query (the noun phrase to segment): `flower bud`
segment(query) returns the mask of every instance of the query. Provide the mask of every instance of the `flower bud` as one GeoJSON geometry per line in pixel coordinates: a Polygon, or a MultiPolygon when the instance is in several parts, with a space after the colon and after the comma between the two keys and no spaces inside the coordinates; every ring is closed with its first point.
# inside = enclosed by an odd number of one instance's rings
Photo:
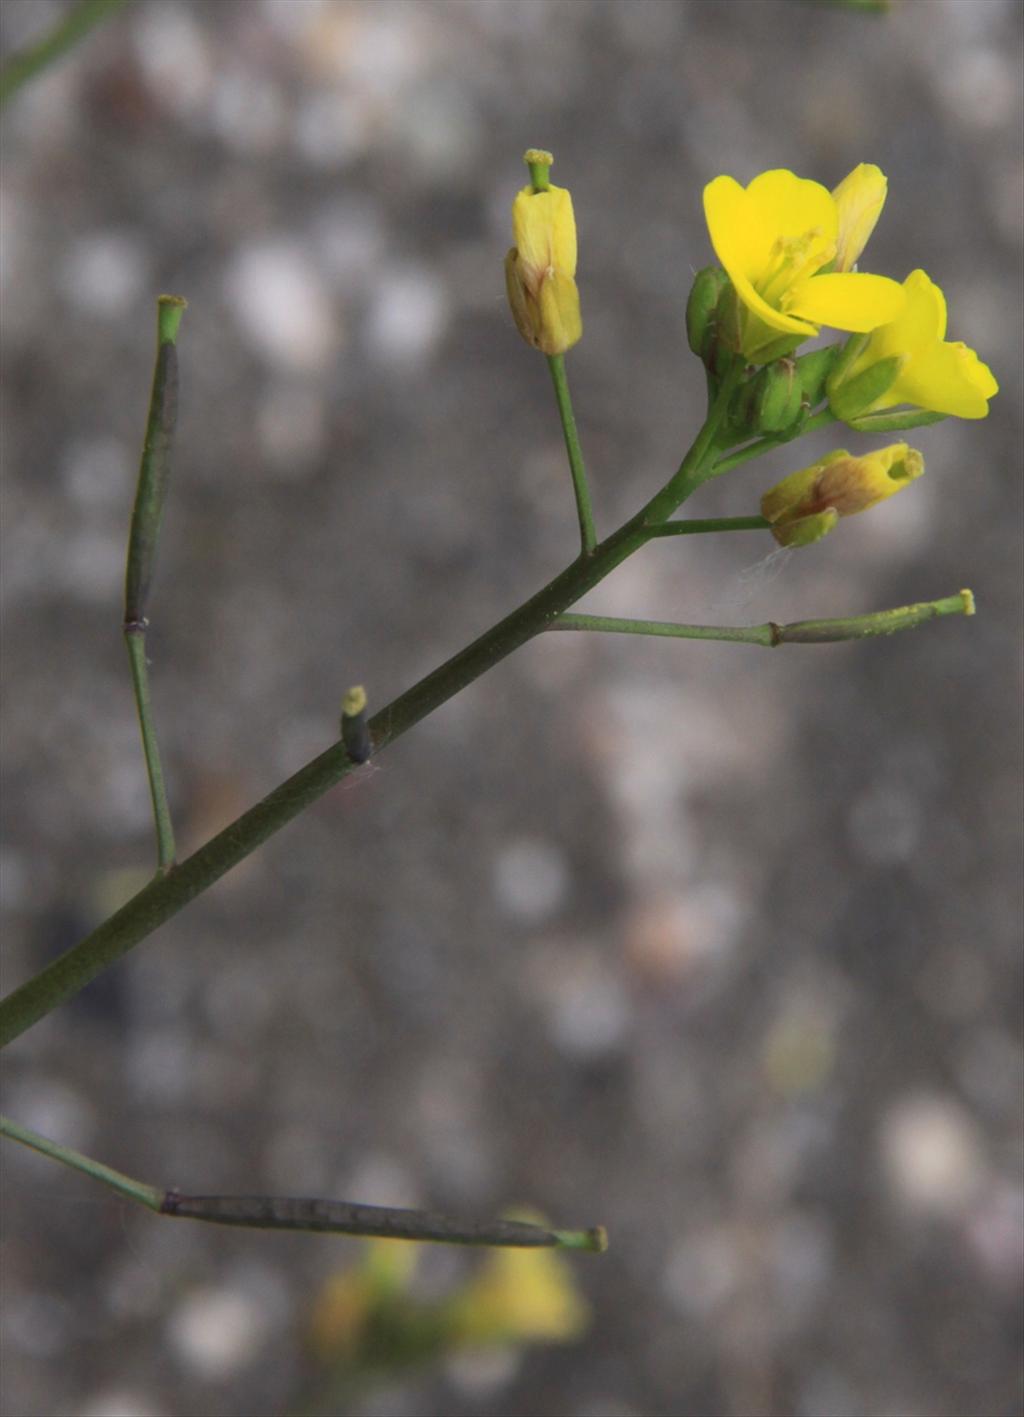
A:
{"type": "Polygon", "coordinates": [[[704,268],[696,274],[688,299],[686,313],[686,322],[688,341],[691,351],[703,359],[710,339],[715,335],[715,313],[721,294],[729,282],[726,272],[720,267],[712,265],[704,268]]]}
{"type": "Polygon", "coordinates": [[[764,367],[751,381],[747,387],[749,401],[746,406],[748,416],[747,429],[752,435],[781,432],[791,427],[800,415],[803,398],[803,391],[794,359],[783,358],[764,367]]]}
{"type": "Polygon", "coordinates": [[[885,202],[887,191],[887,179],[878,167],[872,164],[861,163],[832,191],[838,214],[838,230],[834,268],[835,272],[848,272],[855,269],[857,261],[873,231],[885,202]]]}
{"type": "MultiPolygon", "coordinates": [[[[522,189],[513,202],[513,225],[515,244],[506,257],[505,268],[508,299],[517,329],[526,341],[549,356],[561,354],[577,342],[582,333],[579,297],[574,277],[577,257],[576,229],[570,192],[550,184],[540,191],[533,184],[522,189]]],[[[532,149],[525,157],[533,170],[543,165],[544,181],[551,156],[532,149]],[[548,159],[544,165],[537,162],[539,158],[548,159]]]]}
{"type": "Polygon", "coordinates": [[[796,358],[796,368],[803,395],[803,401],[809,409],[813,409],[824,399],[826,382],[835,363],[837,352],[837,346],[829,346],[796,358]]]}
{"type": "Polygon", "coordinates": [[[838,519],[867,510],[901,489],[923,473],[924,461],[921,454],[904,443],[897,443],[857,458],[844,450],[834,451],[814,465],[790,475],[761,498],[761,513],[771,523],[774,538],[781,546],[803,546],[818,540],[832,530],[838,519]]]}

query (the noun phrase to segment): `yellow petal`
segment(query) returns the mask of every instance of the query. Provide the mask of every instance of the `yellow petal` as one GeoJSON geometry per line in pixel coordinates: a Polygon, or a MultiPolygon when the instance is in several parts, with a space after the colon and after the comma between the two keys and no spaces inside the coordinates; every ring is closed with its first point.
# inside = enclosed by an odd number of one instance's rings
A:
{"type": "Polygon", "coordinates": [[[575,274],[577,258],[576,228],[570,193],[565,189],[553,186],[548,190],[535,193],[529,185],[519,192],[513,202],[513,227],[515,243],[523,263],[530,271],[540,273],[553,266],[571,276],[575,274]]]}
{"type": "Polygon", "coordinates": [[[839,224],[835,268],[836,272],[848,272],[855,265],[875,226],[885,202],[887,191],[887,178],[876,165],[861,163],[835,189],[832,194],[837,206],[839,224]]]}
{"type": "Polygon", "coordinates": [[[947,320],[946,302],[942,290],[921,270],[915,270],[904,280],[905,304],[895,319],[873,333],[871,340],[851,371],[851,375],[882,358],[906,354],[935,344],[944,338],[947,320]]]}
{"type": "Polygon", "coordinates": [[[988,415],[988,400],[998,392],[998,385],[990,370],[969,347],[960,342],[944,342],[936,344],[910,359],[885,397],[885,407],[908,403],[927,410],[968,419],[979,419],[988,415]]]}
{"type": "Polygon", "coordinates": [[[541,283],[539,300],[540,322],[538,346],[546,355],[562,354],[580,339],[582,332],[579,295],[576,284],[572,277],[557,268],[552,268],[541,283]]]}
{"type": "Polygon", "coordinates": [[[731,176],[719,176],[705,187],[703,197],[705,215],[712,244],[719,261],[735,282],[738,276],[744,276],[748,282],[761,273],[767,262],[774,236],[773,231],[761,227],[756,220],[745,189],[731,176]]]}
{"type": "MultiPolygon", "coordinates": [[[[738,295],[743,305],[760,321],[777,331],[811,337],[818,333],[818,325],[791,313],[784,313],[776,309],[763,299],[746,276],[729,271],[738,295]]],[[[750,355],[755,351],[748,347],[748,341],[744,338],[743,353],[750,355]]],[[[758,339],[758,345],[764,342],[758,339]]]]}
{"type": "Polygon", "coordinates": [[[747,189],[749,203],[759,222],[776,238],[793,239],[814,231],[827,241],[834,242],[838,233],[838,214],[835,200],[825,187],[809,179],[801,179],[785,168],[765,172],[754,178],[747,189]]]}
{"type": "Polygon", "coordinates": [[[856,273],[836,273],[815,276],[791,287],[784,300],[788,313],[822,324],[853,332],[869,332],[896,319],[904,305],[905,295],[903,289],[897,282],[886,277],[856,273]]]}

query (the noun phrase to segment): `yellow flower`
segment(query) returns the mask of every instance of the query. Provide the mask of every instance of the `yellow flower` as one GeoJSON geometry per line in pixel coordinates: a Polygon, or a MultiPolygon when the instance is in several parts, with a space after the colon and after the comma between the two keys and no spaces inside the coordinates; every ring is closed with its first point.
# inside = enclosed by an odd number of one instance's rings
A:
{"type": "Polygon", "coordinates": [[[590,1317],[589,1308],[575,1288],[571,1270],[561,1255],[549,1248],[503,1249],[491,1251],[471,1283],[453,1301],[450,1312],[452,1330],[458,1341],[474,1347],[531,1342],[568,1342],[585,1332],[590,1317]]]}
{"type": "Polygon", "coordinates": [[[571,197],[567,190],[553,185],[539,192],[531,186],[524,187],[514,199],[512,215],[515,245],[506,256],[506,282],[510,306],[519,332],[527,342],[548,355],[561,354],[578,341],[582,333],[579,296],[574,277],[577,258],[577,237],[571,197]]]}
{"type": "Polygon", "coordinates": [[[887,195],[887,178],[876,165],[861,163],[832,192],[838,210],[838,230],[836,256],[833,269],[839,273],[853,270],[876,225],[887,195]]]}
{"type": "Polygon", "coordinates": [[[844,450],[836,450],[811,466],[792,474],[762,496],[761,513],[771,523],[774,538],[781,546],[804,546],[819,540],[835,527],[838,519],[865,511],[894,494],[924,473],[924,461],[921,453],[904,443],[897,443],[859,457],[853,456],[844,450]]]}
{"type": "Polygon", "coordinates": [[[905,404],[936,413],[972,419],[987,417],[989,400],[998,392],[998,385],[990,370],[966,344],[946,341],[947,311],[943,291],[921,270],[914,270],[904,282],[905,304],[896,318],[873,331],[864,348],[842,374],[839,388],[847,386],[881,360],[897,358],[897,374],[884,393],[858,412],[865,415],[905,404]]]}
{"type": "Polygon", "coordinates": [[[840,186],[838,198],[819,184],[782,169],[761,173],[745,189],[730,176],[718,176],[704,190],[704,207],[712,244],[734,287],[740,304],[739,352],[757,363],[776,356],[780,344],[788,339],[792,346],[817,334],[821,325],[865,333],[896,317],[904,300],[899,284],[885,277],[834,269],[840,250],[841,212],[843,224],[843,260],[858,252],[870,231],[870,216],[865,214],[877,198],[877,182],[855,172],[840,186]]]}

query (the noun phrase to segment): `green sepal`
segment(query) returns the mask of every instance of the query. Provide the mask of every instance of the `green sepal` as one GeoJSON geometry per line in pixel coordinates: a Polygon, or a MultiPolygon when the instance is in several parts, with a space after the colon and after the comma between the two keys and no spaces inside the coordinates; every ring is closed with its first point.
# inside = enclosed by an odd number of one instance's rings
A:
{"type": "Polygon", "coordinates": [[[803,343],[807,341],[808,335],[785,335],[770,344],[759,349],[756,355],[750,355],[750,362],[760,365],[768,364],[787,357],[791,354],[803,343]]]}
{"type": "Polygon", "coordinates": [[[849,426],[857,431],[870,433],[896,431],[901,431],[934,424],[944,420],[949,415],[920,409],[908,409],[900,411],[874,413],[847,420],[849,426]]]}
{"type": "Polygon", "coordinates": [[[689,294],[686,311],[686,323],[688,343],[692,352],[704,359],[709,333],[713,338],[716,308],[723,291],[729,283],[728,274],[719,266],[707,266],[697,273],[689,294]]]}
{"type": "Polygon", "coordinates": [[[866,348],[871,335],[864,333],[852,333],[840,348],[834,363],[829,380],[829,387],[839,384],[845,377],[847,371],[866,348]]]}
{"type": "Polygon", "coordinates": [[[773,535],[780,546],[793,549],[815,544],[831,532],[838,523],[839,517],[834,508],[827,508],[821,512],[812,514],[787,523],[783,521],[774,525],[772,529],[773,535]]]}
{"type": "Polygon", "coordinates": [[[842,421],[849,423],[862,414],[886,394],[899,374],[904,362],[902,356],[896,355],[876,361],[851,379],[837,378],[834,372],[827,384],[830,409],[834,415],[842,421]]]}

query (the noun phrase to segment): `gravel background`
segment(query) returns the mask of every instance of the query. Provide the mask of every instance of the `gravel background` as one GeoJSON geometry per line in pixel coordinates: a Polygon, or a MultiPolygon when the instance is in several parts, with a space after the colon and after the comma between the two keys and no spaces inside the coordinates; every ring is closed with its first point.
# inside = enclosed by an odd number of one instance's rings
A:
{"type": "MultiPolygon", "coordinates": [[[[123,548],[151,370],[155,293],[186,294],[180,436],[150,633],[154,689],[181,844],[193,847],[333,739],[340,693],[361,680],[379,706],[537,588],[571,557],[576,527],[546,371],[513,332],[500,273],[525,146],[550,146],[577,205],[585,334],[569,365],[601,528],[611,529],[667,477],[700,418],[702,371],[685,349],[682,312],[691,272],[709,258],[699,193],[711,176],[783,165],[831,184],[864,159],[890,174],[890,201],[869,252],[872,268],[900,277],[920,264],[947,290],[953,336],[976,346],[1003,384],[988,420],[920,430],[929,474],[904,495],[807,552],[776,558],[758,534],[652,545],[587,600],[603,612],[740,623],[866,610],[975,588],[980,615],[871,644],[780,650],[558,636],[527,646],[348,782],[6,1055],[5,1111],[136,1176],[185,1189],[322,1193],[486,1215],[527,1200],[563,1224],[606,1222],[614,1247],[571,1266],[593,1309],[589,1336],[571,1345],[398,1375],[345,1409],[385,1417],[456,1414],[1000,1417],[1018,1412],[1022,1240],[1019,914],[1021,7],[1010,0],[902,0],[885,20],[784,0],[446,0],[140,0],[11,105],[3,126],[4,989],[74,942],[146,875],[153,844],[118,616],[123,548]]],[[[170,1225],[17,1148],[5,1147],[4,1412],[14,1417],[198,1417],[292,1412],[317,1380],[304,1340],[311,1300],[356,1244],[170,1225]]],[[[695,514],[743,514],[792,463],[792,452],[707,488],[695,514]]],[[[62,10],[43,0],[6,0],[0,38],[16,48],[62,10]]],[[[454,1283],[464,1262],[435,1254],[426,1273],[454,1283]]]]}

